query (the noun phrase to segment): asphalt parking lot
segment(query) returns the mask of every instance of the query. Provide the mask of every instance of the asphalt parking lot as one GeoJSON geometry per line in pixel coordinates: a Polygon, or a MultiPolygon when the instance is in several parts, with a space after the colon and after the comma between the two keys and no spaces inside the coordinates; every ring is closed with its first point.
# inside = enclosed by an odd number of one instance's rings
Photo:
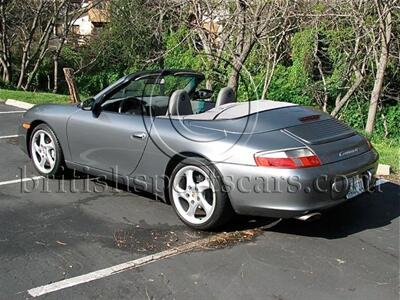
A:
{"type": "MultiPolygon", "coordinates": [[[[112,275],[69,287],[63,286],[55,291],[37,296],[45,299],[289,299],[399,299],[399,238],[400,186],[388,181],[380,186],[381,192],[363,195],[324,214],[320,220],[308,223],[295,220],[284,220],[269,229],[267,225],[276,220],[244,218],[235,219],[234,224],[225,228],[229,239],[166,258],[154,259],[146,265],[122,270],[112,275]]],[[[16,146],[17,122],[22,110],[1,104],[0,106],[0,299],[31,299],[33,289],[139,259],[185,244],[212,238],[221,233],[204,233],[190,230],[179,221],[169,206],[158,201],[150,195],[127,192],[121,186],[106,189],[92,178],[82,176],[78,179],[52,180],[37,179],[35,188],[31,179],[21,184],[19,178],[37,176],[28,159],[16,146]]]]}

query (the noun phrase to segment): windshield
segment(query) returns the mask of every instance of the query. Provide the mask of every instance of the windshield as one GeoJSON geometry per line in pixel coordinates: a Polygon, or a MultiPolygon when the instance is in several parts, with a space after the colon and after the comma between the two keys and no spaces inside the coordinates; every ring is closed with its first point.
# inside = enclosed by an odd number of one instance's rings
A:
{"type": "MultiPolygon", "coordinates": [[[[149,75],[137,78],[128,82],[108,95],[108,99],[116,99],[130,97],[134,97],[140,99],[154,97],[170,97],[174,91],[181,89],[185,90],[189,95],[193,94],[198,86],[203,80],[203,78],[193,75],[186,75],[167,75],[163,76],[157,75],[149,75]]],[[[113,86],[117,85],[118,81],[112,85],[113,86]]]]}
{"type": "Polygon", "coordinates": [[[174,91],[179,90],[184,90],[190,94],[194,92],[197,86],[203,79],[193,76],[184,75],[175,76],[177,75],[169,75],[165,76],[161,76],[147,77],[143,80],[144,79],[139,79],[132,82],[132,85],[134,85],[135,95],[131,96],[144,97],[171,96],[174,91]]]}
{"type": "MultiPolygon", "coordinates": [[[[116,84],[112,85],[117,86],[111,93],[107,95],[102,103],[102,109],[104,110],[116,112],[122,112],[128,109],[128,104],[132,106],[137,106],[137,100],[141,101],[144,108],[147,109],[147,113],[156,116],[161,115],[165,115],[168,108],[169,99],[173,92],[177,90],[184,90],[192,97],[204,77],[193,74],[184,73],[186,74],[165,75],[153,74],[146,75],[130,80],[119,86],[116,84]]],[[[200,108],[194,107],[196,112],[200,111],[200,108]]]]}

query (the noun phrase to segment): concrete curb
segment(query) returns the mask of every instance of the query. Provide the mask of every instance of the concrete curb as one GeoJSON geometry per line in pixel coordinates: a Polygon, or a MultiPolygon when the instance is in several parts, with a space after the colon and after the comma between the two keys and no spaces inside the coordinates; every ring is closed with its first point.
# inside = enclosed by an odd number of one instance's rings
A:
{"type": "Polygon", "coordinates": [[[7,99],[5,102],[6,105],[9,105],[24,109],[28,109],[32,108],[35,104],[33,104],[21,101],[11,99],[7,99]]]}
{"type": "Polygon", "coordinates": [[[376,170],[376,175],[382,175],[386,176],[390,175],[391,171],[390,173],[391,166],[389,165],[382,164],[378,164],[377,171],[376,170]]]}

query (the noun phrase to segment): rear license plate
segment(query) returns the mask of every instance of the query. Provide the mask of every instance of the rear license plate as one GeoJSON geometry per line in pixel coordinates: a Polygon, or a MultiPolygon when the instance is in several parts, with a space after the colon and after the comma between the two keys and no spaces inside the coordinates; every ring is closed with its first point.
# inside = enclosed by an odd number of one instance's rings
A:
{"type": "Polygon", "coordinates": [[[356,176],[354,177],[349,179],[349,190],[346,196],[347,199],[349,199],[357,196],[361,194],[365,191],[364,184],[362,179],[360,176],[356,176]]]}

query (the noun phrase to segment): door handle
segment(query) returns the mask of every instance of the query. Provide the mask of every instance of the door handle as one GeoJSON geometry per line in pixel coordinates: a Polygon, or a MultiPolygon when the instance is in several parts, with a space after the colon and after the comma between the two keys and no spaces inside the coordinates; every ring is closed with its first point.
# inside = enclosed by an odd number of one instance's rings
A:
{"type": "Polygon", "coordinates": [[[132,134],[131,137],[137,139],[143,139],[147,137],[147,134],[144,132],[136,132],[132,134]]]}

